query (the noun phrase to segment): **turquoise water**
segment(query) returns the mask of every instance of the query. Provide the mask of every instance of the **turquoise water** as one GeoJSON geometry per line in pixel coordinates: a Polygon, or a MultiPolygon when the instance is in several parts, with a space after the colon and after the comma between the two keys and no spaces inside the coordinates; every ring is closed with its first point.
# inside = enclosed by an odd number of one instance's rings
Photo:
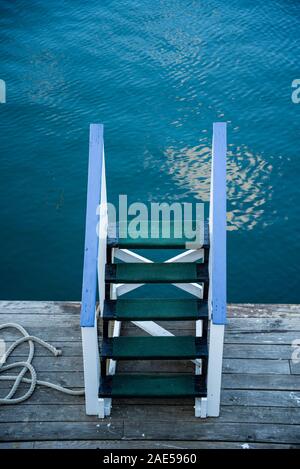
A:
{"type": "Polygon", "coordinates": [[[0,299],[79,299],[81,293],[88,145],[88,127],[90,122],[104,122],[109,200],[116,203],[118,194],[129,194],[129,201],[177,201],[208,200],[212,122],[217,120],[228,121],[228,290],[229,302],[300,302],[299,243],[300,106],[291,102],[291,81],[299,77],[300,10],[298,1],[276,0],[222,0],[98,1],[60,0],[42,1],[0,0],[1,42],[0,78],[7,82],[7,104],[0,104],[1,194],[0,204],[1,230],[0,299]]]}

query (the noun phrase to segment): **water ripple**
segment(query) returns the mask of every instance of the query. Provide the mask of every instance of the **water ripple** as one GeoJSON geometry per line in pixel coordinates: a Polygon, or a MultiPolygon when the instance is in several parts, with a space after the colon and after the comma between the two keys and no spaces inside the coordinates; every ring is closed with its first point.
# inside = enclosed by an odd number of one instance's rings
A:
{"type": "MultiPolygon", "coordinates": [[[[265,216],[265,205],[272,197],[272,166],[259,154],[253,154],[246,146],[242,145],[233,150],[228,150],[227,161],[227,182],[228,186],[227,193],[228,198],[227,229],[231,231],[239,229],[252,230],[261,220],[265,225],[272,221],[265,216]]],[[[165,152],[168,170],[178,185],[182,186],[194,194],[196,198],[204,202],[209,202],[210,195],[211,149],[203,144],[190,148],[186,147],[179,149],[167,148],[165,152]]]]}

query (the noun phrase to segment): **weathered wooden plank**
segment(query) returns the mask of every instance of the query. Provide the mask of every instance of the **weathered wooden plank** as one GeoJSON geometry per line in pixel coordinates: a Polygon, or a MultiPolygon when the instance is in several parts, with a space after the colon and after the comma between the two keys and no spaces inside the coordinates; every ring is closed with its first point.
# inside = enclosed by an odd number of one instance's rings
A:
{"type": "MultiPolygon", "coordinates": [[[[57,384],[67,387],[72,388],[83,388],[83,373],[75,371],[69,372],[61,371],[47,371],[43,372],[38,370],[38,380],[46,381],[57,384]]],[[[4,390],[12,386],[13,382],[10,380],[10,386],[8,381],[4,381],[0,380],[0,395],[4,395],[4,390]]],[[[28,383],[20,386],[24,389],[29,386],[28,383]]],[[[38,390],[41,389],[38,385],[38,390]]]]}
{"type": "MultiPolygon", "coordinates": [[[[298,408],[300,400],[300,392],[296,391],[251,390],[223,389],[221,397],[221,404],[224,406],[246,406],[257,407],[262,406],[271,407],[298,408]]],[[[84,400],[82,396],[71,396],[57,392],[59,391],[40,388],[32,395],[30,399],[19,405],[24,406],[40,404],[55,405],[74,405],[83,404],[84,400]]],[[[114,408],[117,406],[157,405],[174,406],[183,406],[185,405],[192,406],[192,399],[180,399],[175,400],[165,399],[139,399],[132,399],[114,399],[114,408]]]]}
{"type": "MultiPolygon", "coordinates": [[[[283,332],[284,333],[289,331],[294,332],[300,332],[300,317],[292,317],[290,318],[233,318],[228,321],[227,334],[236,334],[240,332],[257,333],[283,332]]],[[[20,323],[26,328],[30,328],[42,330],[48,335],[49,328],[54,327],[62,327],[66,330],[71,328],[73,334],[73,328],[77,330],[77,337],[79,340],[79,330],[78,317],[70,314],[61,315],[57,314],[52,314],[47,317],[47,327],[45,332],[44,315],[23,314],[22,316],[17,316],[13,318],[14,322],[20,323]]],[[[186,321],[175,322],[171,323],[168,321],[161,321],[157,323],[170,331],[190,330],[194,330],[193,323],[186,321]]],[[[0,314],[0,323],[11,322],[12,318],[10,314],[0,314]]],[[[137,326],[129,323],[123,326],[123,331],[127,331],[131,329],[138,330],[137,326]]],[[[64,337],[68,337],[67,332],[64,337]]]]}
{"type": "MultiPolygon", "coordinates": [[[[92,416],[86,416],[84,405],[68,404],[63,405],[29,404],[25,406],[21,405],[17,406],[6,406],[1,409],[1,420],[8,423],[21,422],[70,422],[89,421],[94,422],[97,420],[92,416]]],[[[260,423],[265,424],[269,423],[288,424],[300,425],[300,408],[264,407],[222,406],[221,413],[217,421],[210,419],[217,425],[223,423],[248,423],[260,423]]],[[[137,421],[152,420],[155,413],[155,418],[159,421],[167,421],[180,422],[184,420],[190,422],[194,420],[193,408],[189,405],[183,405],[171,406],[159,405],[155,404],[149,405],[114,405],[111,418],[106,419],[107,423],[117,420],[125,419],[131,421],[133,426],[137,421]]]]}
{"type": "Polygon", "coordinates": [[[226,357],[223,361],[223,373],[236,373],[253,374],[251,373],[260,374],[290,374],[289,364],[288,360],[280,360],[258,359],[226,359],[226,357]]]}
{"type": "Polygon", "coordinates": [[[295,339],[299,339],[299,331],[288,331],[266,332],[257,332],[243,331],[235,332],[234,330],[230,331],[225,330],[225,343],[236,344],[253,344],[257,345],[262,344],[275,344],[288,345],[290,346],[295,339]]]}
{"type": "MultiPolygon", "coordinates": [[[[47,337],[45,334],[45,330],[41,328],[38,328],[30,332],[39,337],[49,342],[58,348],[61,348],[64,356],[74,355],[79,356],[82,347],[78,340],[75,329],[70,329],[67,334],[67,330],[62,330],[58,331],[53,328],[47,330],[47,337]]],[[[256,334],[236,334],[232,335],[227,334],[225,337],[225,344],[240,345],[262,345],[266,344],[274,345],[278,344],[287,345],[292,352],[291,345],[292,341],[298,337],[299,339],[299,332],[294,333],[286,334],[262,334],[256,339],[256,334]]],[[[27,356],[27,347],[22,345],[14,352],[15,356],[27,356]]],[[[18,337],[10,333],[5,334],[5,336],[7,347],[18,337]]],[[[132,330],[126,336],[142,336],[147,334],[141,330],[135,334],[132,330]]],[[[177,335],[190,335],[192,331],[188,330],[181,330],[177,335]]],[[[43,351],[37,344],[37,347],[41,352],[40,356],[49,356],[49,352],[43,351]]],[[[0,337],[3,338],[3,333],[0,337]]],[[[170,331],[174,333],[175,331],[170,331]]]]}
{"type": "Polygon", "coordinates": [[[29,313],[20,315],[18,315],[12,319],[11,314],[1,314],[0,317],[1,323],[16,322],[21,324],[25,328],[29,327],[33,327],[35,328],[39,327],[43,327],[45,335],[47,332],[48,328],[54,326],[67,328],[71,326],[76,326],[78,330],[78,340],[79,336],[80,330],[78,322],[79,318],[80,317],[76,316],[77,322],[75,319],[74,315],[65,313],[65,315],[53,314],[52,313],[48,315],[45,324],[45,319],[44,315],[35,314],[35,315],[29,313]]]}
{"type": "MultiPolygon", "coordinates": [[[[48,371],[75,372],[82,372],[83,370],[82,357],[74,356],[76,357],[67,357],[61,356],[55,357],[49,353],[49,356],[34,356],[32,363],[36,370],[38,375],[41,372],[48,371]]],[[[8,362],[14,361],[12,356],[12,359],[9,359],[8,362]]]]}
{"type": "MultiPolygon", "coordinates": [[[[283,346],[281,347],[270,345],[265,348],[265,346],[248,345],[228,344],[224,348],[224,353],[227,358],[231,357],[234,358],[257,358],[265,357],[270,358],[284,358],[289,359],[291,355],[291,346],[283,346]]],[[[62,350],[62,355],[65,357],[82,357],[82,346],[80,342],[63,342],[52,341],[51,344],[56,347],[62,350]]],[[[29,344],[22,344],[14,351],[13,356],[26,358],[28,356],[29,344]]],[[[52,354],[43,347],[36,345],[36,354],[40,357],[48,357],[52,354]]],[[[7,349],[12,345],[14,341],[6,341],[6,347],[7,349]]]]}
{"type": "Polygon", "coordinates": [[[285,331],[300,331],[300,316],[295,316],[297,317],[271,318],[260,317],[256,318],[244,318],[242,317],[229,319],[228,322],[227,329],[229,332],[233,331],[237,332],[238,331],[266,332],[274,332],[282,330],[285,331]]]}
{"type": "Polygon", "coordinates": [[[43,425],[39,422],[13,423],[9,425],[0,423],[0,435],[1,441],[20,441],[28,439],[28,435],[34,435],[36,440],[46,440],[59,439],[62,434],[65,439],[111,440],[120,439],[163,440],[180,440],[185,439],[189,440],[216,441],[253,442],[299,444],[300,438],[300,425],[294,425],[239,423],[226,423],[219,425],[212,423],[210,419],[200,423],[196,419],[191,422],[183,421],[180,426],[171,421],[159,421],[155,420],[135,421],[135,425],[128,421],[121,421],[69,422],[47,422],[43,425]]]}
{"type": "MultiPolygon", "coordinates": [[[[78,342],[79,338],[79,332],[78,325],[67,324],[61,325],[55,325],[54,323],[45,329],[45,326],[39,326],[31,325],[29,326],[23,322],[19,321],[18,320],[18,324],[22,325],[30,334],[38,337],[41,339],[51,343],[55,341],[64,343],[66,341],[73,341],[78,342]]],[[[12,331],[7,329],[5,332],[1,331],[0,337],[6,341],[14,341],[21,336],[12,331]]],[[[0,319],[1,323],[5,322],[0,319]]]]}
{"type": "Polygon", "coordinates": [[[224,358],[232,358],[263,359],[287,359],[287,360],[291,358],[292,349],[290,345],[283,345],[275,344],[277,345],[245,344],[225,344],[224,349],[224,358]]]}
{"type": "Polygon", "coordinates": [[[6,443],[0,442],[0,450],[5,449],[33,449],[34,447],[34,442],[32,441],[23,441],[19,442],[8,442],[6,443]]]}
{"type": "MultiPolygon", "coordinates": [[[[84,396],[74,396],[59,392],[59,391],[43,387],[37,387],[31,398],[19,404],[14,408],[18,408],[18,406],[25,406],[35,404],[46,404],[50,406],[53,405],[80,404],[84,403],[84,396]]],[[[14,397],[18,397],[24,394],[24,385],[21,385],[19,390],[14,397]]],[[[1,391],[1,396],[5,395],[4,389],[8,389],[3,387],[1,391]]],[[[81,387],[76,389],[82,389],[81,387]]],[[[2,406],[1,409],[2,412],[2,406]]]]}
{"type": "Polygon", "coordinates": [[[222,389],[242,389],[273,390],[287,390],[300,391],[300,376],[284,375],[268,374],[270,375],[258,374],[227,374],[223,373],[222,380],[222,389]]]}
{"type": "Polygon", "coordinates": [[[221,395],[221,405],[251,406],[263,406],[272,407],[299,408],[300,404],[300,392],[294,391],[274,391],[265,390],[261,391],[255,390],[231,390],[224,389],[221,395]]]}
{"type": "MultiPolygon", "coordinates": [[[[266,333],[264,332],[257,332],[241,331],[237,332],[233,331],[225,331],[225,343],[236,344],[274,344],[291,345],[294,339],[299,339],[299,331],[282,331],[266,333]]],[[[52,343],[71,342],[78,342],[80,341],[78,324],[74,325],[70,324],[58,328],[54,325],[46,328],[44,325],[39,326],[31,325],[29,328],[24,322],[18,321],[21,325],[28,329],[28,332],[52,343]]],[[[9,342],[14,341],[19,336],[14,332],[6,330],[5,333],[1,331],[0,337],[9,342]]],[[[187,335],[194,333],[194,329],[175,329],[173,328],[168,330],[176,335],[187,335]]],[[[128,329],[125,334],[122,329],[122,335],[133,336],[140,335],[138,336],[146,335],[146,333],[136,327],[136,330],[128,329]]],[[[4,322],[0,316],[0,323],[4,322]]]]}
{"type": "MultiPolygon", "coordinates": [[[[223,373],[263,374],[290,374],[290,369],[288,360],[251,359],[241,359],[225,358],[223,362],[223,373]]],[[[171,373],[184,372],[189,372],[192,368],[193,364],[187,360],[141,360],[133,361],[123,361],[118,363],[118,370],[121,372],[135,372],[139,371],[150,372],[167,372],[171,373]]],[[[73,357],[69,357],[61,356],[55,357],[51,356],[45,357],[36,356],[32,362],[38,373],[52,371],[74,372],[82,372],[83,368],[82,361],[82,357],[77,356],[73,357]]]]}
{"type": "MultiPolygon", "coordinates": [[[[65,394],[55,390],[37,386],[37,388],[29,400],[22,402],[22,406],[34,404],[43,404],[54,405],[61,404],[63,405],[68,404],[81,404],[85,401],[82,396],[73,396],[65,394]]],[[[135,399],[131,398],[127,399],[114,399],[114,403],[119,402],[122,406],[123,404],[130,405],[135,405],[143,403],[148,404],[159,404],[161,403],[165,405],[185,405],[193,406],[193,400],[190,398],[184,398],[175,400],[171,400],[167,398],[163,399],[156,398],[155,400],[149,398],[141,399],[139,398],[135,399]]],[[[17,398],[24,393],[25,385],[21,384],[19,390],[16,395],[17,398]]],[[[1,387],[1,395],[5,395],[9,388],[7,384],[6,386],[1,387]]],[[[82,387],[78,388],[75,387],[71,389],[82,389],[82,387]]]]}
{"type": "Polygon", "coordinates": [[[300,304],[228,304],[228,315],[230,318],[237,317],[259,317],[257,318],[266,317],[290,317],[293,315],[299,316],[300,310],[300,304]]]}
{"type": "MultiPolygon", "coordinates": [[[[290,374],[290,370],[288,360],[248,359],[225,359],[223,361],[223,373],[263,374],[281,374],[286,375],[290,374]]],[[[118,370],[123,373],[132,372],[143,372],[147,373],[154,372],[152,373],[185,372],[189,372],[192,368],[192,363],[187,361],[166,361],[156,360],[142,361],[143,360],[137,362],[131,361],[118,362],[118,370]]]]}
{"type": "MultiPolygon", "coordinates": [[[[290,342],[287,344],[268,344],[270,343],[262,344],[257,343],[253,344],[230,343],[226,342],[224,348],[224,358],[258,358],[281,359],[290,359],[293,349],[290,342]]],[[[68,342],[70,341],[51,341],[52,345],[62,350],[62,355],[65,357],[78,357],[82,356],[82,344],[78,341],[68,342]]],[[[28,344],[22,344],[14,351],[13,356],[18,357],[28,357],[28,344]]],[[[48,357],[51,355],[49,351],[38,345],[36,345],[36,354],[40,357],[48,357]]],[[[6,340],[6,347],[8,348],[14,342],[6,340]]],[[[186,331],[185,335],[189,335],[190,331],[186,331]]]]}
{"type": "MultiPolygon", "coordinates": [[[[48,315],[46,316],[55,315],[61,315],[70,314],[75,315],[76,319],[79,318],[80,314],[81,303],[77,302],[59,301],[60,302],[52,301],[0,301],[0,318],[2,314],[17,315],[24,315],[28,314],[33,315],[48,315]]],[[[13,319],[15,323],[15,318],[13,318],[13,319]]]]}
{"type": "MultiPolygon", "coordinates": [[[[258,406],[296,408],[299,406],[299,400],[300,396],[298,391],[278,391],[256,390],[239,390],[223,389],[221,397],[221,404],[224,406],[258,406]]],[[[30,405],[45,404],[50,406],[55,405],[82,405],[84,401],[83,397],[66,395],[53,390],[40,389],[33,394],[30,399],[19,405],[20,407],[30,405]]],[[[113,404],[113,409],[117,406],[122,405],[135,407],[139,405],[163,405],[170,408],[185,405],[189,406],[193,409],[193,401],[190,399],[179,399],[175,400],[165,399],[140,399],[114,399],[113,404]]]]}
{"type": "Polygon", "coordinates": [[[300,425],[259,424],[245,423],[226,423],[219,425],[212,423],[210,419],[199,422],[194,420],[191,422],[182,421],[179,426],[171,422],[152,420],[139,422],[135,425],[125,420],[124,423],[124,437],[127,438],[150,440],[164,439],[177,440],[185,439],[190,440],[210,440],[250,442],[287,443],[299,444],[300,438],[300,425]]]}
{"type": "Polygon", "coordinates": [[[78,405],[74,404],[55,405],[41,404],[34,405],[29,403],[28,405],[4,406],[1,409],[1,421],[13,423],[20,422],[72,422],[87,421],[96,422],[95,416],[87,416],[85,412],[85,406],[82,404],[78,405]]]}
{"type": "Polygon", "coordinates": [[[283,407],[276,407],[268,406],[270,407],[250,406],[222,406],[221,413],[218,423],[227,422],[261,423],[261,425],[268,424],[275,424],[300,425],[300,406],[287,408],[283,407]]]}
{"type": "MultiPolygon", "coordinates": [[[[78,315],[79,318],[81,304],[80,302],[54,301],[2,301],[0,303],[0,314],[4,313],[12,315],[17,314],[47,314],[60,314],[73,313],[78,315]]],[[[228,304],[227,307],[228,313],[228,317],[276,317],[289,317],[292,315],[299,315],[300,311],[300,304],[228,304]]]]}
{"type": "MultiPolygon", "coordinates": [[[[34,442],[34,448],[37,449],[118,449],[166,449],[170,450],[175,449],[179,450],[184,449],[293,449],[300,448],[300,445],[264,443],[242,443],[215,441],[210,442],[210,441],[155,441],[130,440],[96,441],[73,440],[69,441],[50,441],[34,442]]],[[[10,448],[11,443],[3,443],[4,447],[10,448]]],[[[27,444],[22,442],[21,442],[13,444],[27,444]]],[[[2,447],[0,442],[0,444],[0,450],[2,447]]]]}
{"type": "MultiPolygon", "coordinates": [[[[236,318],[230,319],[226,332],[226,343],[230,339],[236,338],[236,340],[251,340],[251,343],[257,343],[258,338],[266,340],[269,338],[265,335],[273,333],[269,339],[278,341],[278,336],[272,335],[279,332],[284,341],[289,343],[300,334],[294,334],[300,331],[300,318],[295,317],[293,318],[280,318],[276,319],[260,318],[236,318]],[[245,331],[247,335],[241,339],[240,334],[245,331]]],[[[13,320],[28,328],[30,333],[38,335],[42,334],[48,340],[58,340],[65,339],[73,340],[77,337],[78,341],[80,332],[78,321],[79,319],[77,315],[65,313],[65,315],[53,314],[49,314],[47,318],[47,329],[43,320],[43,315],[35,314],[24,314],[14,317],[13,320]],[[58,336],[56,339],[52,332],[57,332],[58,336]]],[[[158,323],[172,332],[177,333],[182,335],[194,330],[194,325],[187,321],[172,323],[166,321],[158,323]]],[[[129,335],[131,330],[140,331],[140,329],[131,324],[126,324],[123,328],[123,332],[129,335]]],[[[4,323],[12,320],[11,314],[0,314],[0,321],[4,323]]],[[[13,340],[17,335],[15,332],[5,331],[5,336],[7,340],[13,340]]],[[[145,334],[143,331],[139,333],[145,334]]]]}
{"type": "Polygon", "coordinates": [[[62,438],[67,439],[86,439],[95,440],[102,439],[106,440],[117,439],[122,439],[123,435],[123,420],[119,421],[115,420],[111,422],[104,420],[95,419],[94,422],[37,422],[24,422],[10,423],[10,425],[0,422],[0,441],[20,441],[28,439],[29,435],[34,435],[34,440],[48,440],[54,439],[58,440],[62,438]]]}
{"type": "MultiPolygon", "coordinates": [[[[282,390],[300,391],[300,375],[278,375],[272,374],[268,375],[258,374],[232,374],[223,374],[222,381],[222,389],[229,389],[282,390]]],[[[38,378],[42,380],[47,381],[71,388],[83,388],[83,373],[79,372],[61,372],[47,371],[38,373],[38,378]]],[[[8,383],[0,381],[0,395],[3,395],[10,387],[8,383]]],[[[39,393],[41,388],[39,386],[36,392],[39,393]]],[[[25,389],[25,385],[22,385],[20,389],[25,389]]],[[[29,402],[31,403],[31,398],[29,402]]]]}
{"type": "MultiPolygon", "coordinates": [[[[82,346],[81,342],[77,341],[70,342],[66,341],[62,342],[63,341],[51,341],[51,345],[61,350],[63,357],[82,357],[82,346]]],[[[29,347],[28,343],[23,343],[18,346],[14,351],[12,357],[20,357],[27,358],[28,356],[29,347]]],[[[51,352],[38,344],[35,343],[35,352],[36,356],[43,357],[49,357],[52,355],[51,352]]],[[[6,340],[6,350],[12,345],[14,341],[10,341],[6,340]]]]}

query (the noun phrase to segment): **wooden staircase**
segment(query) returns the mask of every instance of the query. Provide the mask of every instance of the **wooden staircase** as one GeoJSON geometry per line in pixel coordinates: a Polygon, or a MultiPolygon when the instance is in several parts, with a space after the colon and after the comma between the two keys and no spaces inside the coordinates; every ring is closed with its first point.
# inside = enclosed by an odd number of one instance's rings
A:
{"type": "MultiPolygon", "coordinates": [[[[208,291],[208,254],[209,244],[206,239],[205,262],[196,264],[191,262],[171,263],[114,263],[106,264],[105,277],[107,297],[112,290],[111,286],[117,284],[136,284],[159,283],[164,284],[200,282],[204,284],[204,296],[203,300],[187,299],[158,299],[154,298],[136,299],[105,299],[104,304],[103,318],[102,345],[100,352],[101,362],[101,376],[99,397],[206,397],[206,380],[208,349],[207,343],[208,309],[207,295],[208,291]],[[180,336],[108,337],[109,322],[114,320],[123,321],[182,321],[186,319],[203,322],[202,337],[186,336],[180,336]],[[193,374],[186,376],[124,375],[107,376],[108,364],[109,359],[116,360],[183,360],[198,359],[201,370],[201,375],[197,376],[193,374]]],[[[170,247],[180,249],[187,244],[188,240],[181,238],[173,238],[170,245],[165,238],[153,239],[140,237],[136,240],[125,238],[120,241],[108,238],[107,242],[108,250],[133,248],[166,249],[170,247]]],[[[112,259],[112,253],[108,252],[107,258],[112,259]]]]}
{"type": "Polygon", "coordinates": [[[106,189],[103,142],[103,127],[97,124],[91,125],[90,142],[88,195],[81,319],[87,414],[97,415],[102,418],[110,414],[112,398],[176,398],[195,397],[195,415],[202,417],[219,415],[223,343],[226,314],[226,176],[225,168],[226,144],[226,124],[214,124],[214,139],[210,215],[209,222],[204,223],[203,231],[204,237],[200,244],[188,250],[189,239],[182,235],[178,237],[174,234],[183,221],[163,222],[145,221],[137,238],[128,235],[128,223],[121,221],[116,224],[108,224],[106,205],[106,189]],[[166,374],[121,374],[117,372],[116,363],[122,360],[193,360],[196,372],[182,375],[166,374]],[[146,298],[140,299],[124,298],[123,295],[145,284],[170,284],[191,294],[191,298],[146,298]],[[187,321],[195,321],[195,336],[174,336],[154,321],[187,321]],[[160,250],[179,249],[181,253],[165,262],[154,262],[136,253],[135,249],[160,250]],[[142,337],[120,337],[121,324],[130,321],[149,334],[142,337]],[[98,343],[99,317],[101,317],[100,348],[98,343]],[[162,235],[166,228],[170,231],[167,237],[162,235]],[[98,289],[99,302],[97,307],[96,298],[98,289]]]}

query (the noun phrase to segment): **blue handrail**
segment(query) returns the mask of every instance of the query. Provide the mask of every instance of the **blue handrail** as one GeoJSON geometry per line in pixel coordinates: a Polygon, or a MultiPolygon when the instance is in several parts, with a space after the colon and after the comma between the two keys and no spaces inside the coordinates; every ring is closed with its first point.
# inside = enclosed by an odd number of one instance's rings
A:
{"type": "Polygon", "coordinates": [[[226,283],[226,145],[226,123],[221,122],[213,123],[213,138],[212,161],[210,198],[210,265],[211,313],[213,324],[226,325],[226,292],[227,288],[226,283]]]}
{"type": "Polygon", "coordinates": [[[82,292],[81,314],[80,323],[81,327],[93,327],[95,323],[95,314],[97,290],[97,274],[98,252],[98,242],[97,227],[99,220],[99,212],[98,207],[101,202],[102,170],[104,154],[103,131],[103,124],[90,124],[89,149],[88,182],[87,195],[86,222],[84,257],[82,292]]]}

